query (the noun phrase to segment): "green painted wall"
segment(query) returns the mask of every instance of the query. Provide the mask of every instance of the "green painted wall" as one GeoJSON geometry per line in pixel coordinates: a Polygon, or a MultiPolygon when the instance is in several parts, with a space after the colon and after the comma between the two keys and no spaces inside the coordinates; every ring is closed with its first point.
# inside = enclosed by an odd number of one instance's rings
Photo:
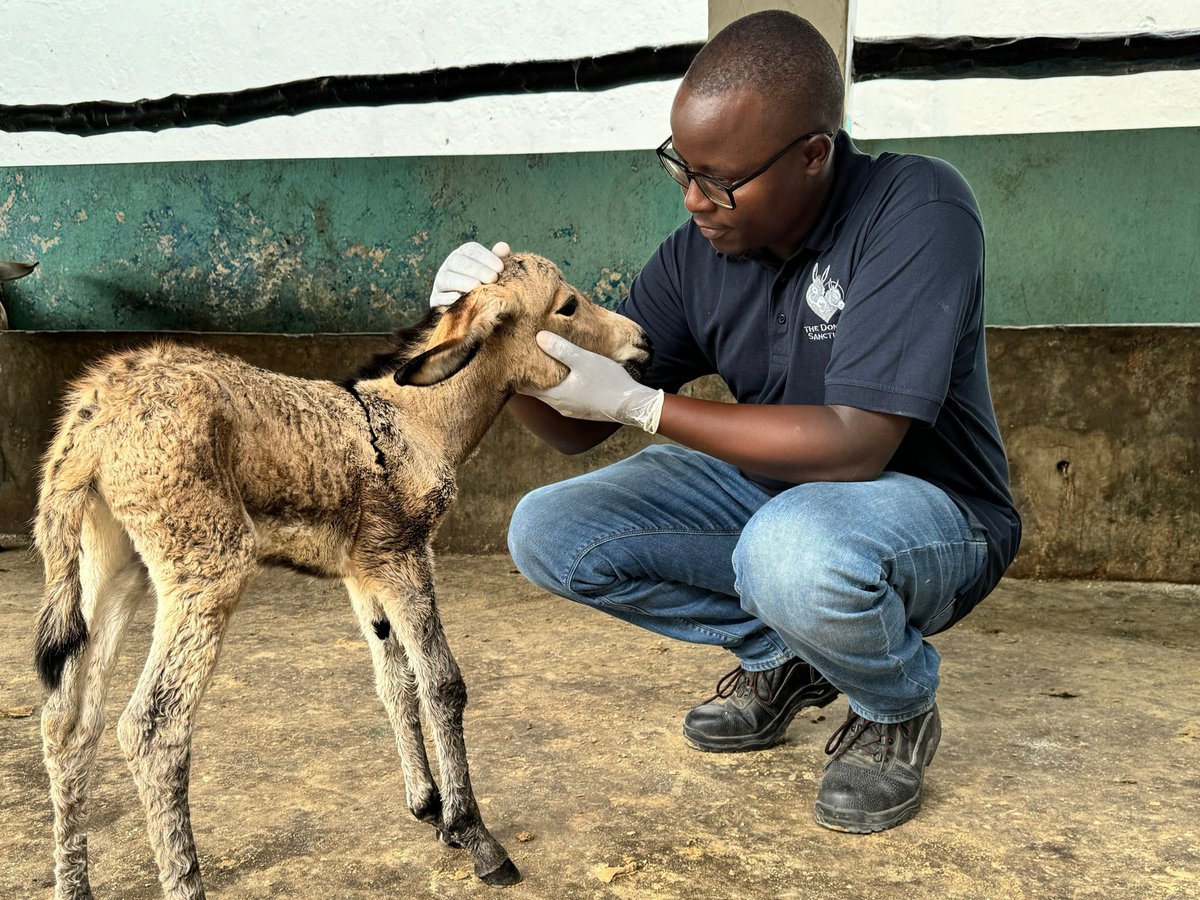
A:
{"type": "Polygon", "coordinates": [[[863,143],[866,150],[922,153],[946,159],[958,167],[976,192],[983,215],[988,242],[987,299],[990,324],[1008,325],[1156,323],[1196,323],[1200,317],[1200,127],[1135,131],[960,137],[863,143]]]}
{"type": "Polygon", "coordinates": [[[652,153],[593,154],[331,160],[237,161],[0,169],[0,257],[42,260],[36,276],[5,286],[5,302],[13,328],[50,329],[253,331],[293,333],[390,330],[424,310],[433,276],[444,255],[465,239],[507,240],[516,248],[537,251],[560,262],[572,283],[602,299],[619,297],[656,243],[685,215],[652,153]]]}
{"type": "MultiPolygon", "coordinates": [[[[503,240],[556,259],[577,286],[610,303],[618,299],[660,238],[685,217],[679,195],[649,152],[332,160],[238,161],[0,169],[0,258],[41,260],[37,275],[5,287],[4,300],[13,329],[262,331],[291,333],[389,330],[423,311],[429,283],[446,252],[464,239],[503,240]]],[[[948,159],[965,174],[979,197],[989,237],[988,299],[990,324],[1014,325],[1200,322],[1200,131],[1190,129],[946,138],[863,143],[864,149],[920,152],[948,159]]]]}

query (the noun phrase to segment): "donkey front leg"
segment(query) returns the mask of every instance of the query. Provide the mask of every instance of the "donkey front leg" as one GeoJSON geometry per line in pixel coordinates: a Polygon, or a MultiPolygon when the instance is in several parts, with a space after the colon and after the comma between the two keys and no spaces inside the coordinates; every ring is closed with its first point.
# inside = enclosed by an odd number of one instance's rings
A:
{"type": "Polygon", "coordinates": [[[391,722],[396,738],[405,786],[407,806],[414,817],[442,831],[442,800],[430,770],[422,733],[415,680],[404,651],[381,605],[357,579],[347,578],[345,583],[363,634],[368,644],[374,665],[376,689],[391,722]]]}
{"type": "Polygon", "coordinates": [[[198,706],[213,673],[228,620],[244,585],[245,573],[228,573],[202,585],[199,578],[163,578],[151,570],[160,598],[150,654],[133,696],[118,723],[118,737],[145,807],[149,837],[155,856],[164,895],[171,900],[202,900],[204,895],[190,819],[188,799],[191,742],[198,706]]]}
{"type": "Polygon", "coordinates": [[[476,875],[490,885],[506,885],[518,882],[522,877],[503,847],[484,826],[471,786],[463,730],[463,715],[466,703],[466,688],[459,669],[449,649],[435,605],[431,556],[427,550],[417,558],[405,560],[401,566],[372,576],[372,586],[401,641],[414,674],[421,705],[434,740],[441,778],[443,828],[449,839],[471,851],[476,875]]]}

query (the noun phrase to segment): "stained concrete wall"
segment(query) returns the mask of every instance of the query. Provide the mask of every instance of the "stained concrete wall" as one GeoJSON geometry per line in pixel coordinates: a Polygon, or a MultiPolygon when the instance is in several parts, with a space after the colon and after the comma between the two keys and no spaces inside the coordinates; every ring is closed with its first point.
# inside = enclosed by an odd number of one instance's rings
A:
{"type": "Polygon", "coordinates": [[[996,409],[1010,462],[1014,494],[1025,521],[1025,538],[1012,574],[1200,582],[1200,327],[1113,327],[1003,328],[989,330],[989,369],[996,409]]]}
{"type": "Polygon", "coordinates": [[[650,152],[330,160],[221,161],[0,169],[0,258],[41,260],[37,273],[4,289],[12,328],[38,330],[150,330],[245,331],[286,333],[387,331],[424,309],[433,276],[445,255],[465,239],[508,240],[514,247],[536,251],[559,262],[573,283],[599,300],[617,300],[658,242],[685,217],[677,189],[650,152]]]}
{"type": "MultiPolygon", "coordinates": [[[[283,333],[385,331],[422,309],[433,274],[446,253],[464,239],[503,240],[557,260],[575,284],[601,302],[615,303],[662,237],[687,217],[678,191],[649,151],[611,153],[333,160],[213,161],[143,165],[0,168],[0,258],[40,259],[37,274],[4,289],[12,328],[31,329],[258,331],[283,333]]],[[[1200,149],[1200,127],[1147,131],[930,138],[862,143],[863,149],[917,152],[947,159],[963,172],[978,196],[988,236],[987,297],[989,323],[1007,325],[1154,323],[1200,321],[1200,204],[1189,184],[1200,149]]]]}
{"type": "MultiPolygon", "coordinates": [[[[0,520],[0,534],[12,543],[26,541],[36,502],[40,457],[51,438],[62,391],[91,362],[105,353],[163,339],[199,344],[239,356],[256,365],[299,377],[341,379],[386,347],[385,335],[373,334],[335,334],[293,335],[239,333],[138,332],[0,332],[0,520]]],[[[459,552],[492,552],[503,549],[508,518],[519,497],[532,487],[622,458],[645,444],[645,436],[626,429],[595,450],[569,458],[549,449],[504,413],[460,474],[460,499],[440,533],[441,547],[459,552]]],[[[706,389],[720,392],[718,383],[706,389]]]]}
{"type": "MultiPolygon", "coordinates": [[[[1012,467],[1014,493],[1026,523],[1024,542],[1011,574],[1044,577],[1091,577],[1189,582],[1200,580],[1200,327],[1126,327],[989,328],[989,364],[995,400],[1012,467]]],[[[157,336],[144,333],[0,333],[0,410],[6,423],[0,438],[0,533],[24,532],[35,503],[37,459],[48,440],[59,390],[91,358],[110,349],[142,342],[157,336]]],[[[605,445],[581,456],[563,457],[536,440],[504,414],[460,473],[461,496],[439,535],[439,548],[461,552],[503,551],[507,522],[518,497],[533,487],[585,471],[625,456],[648,441],[627,429],[605,445]]],[[[174,334],[173,339],[201,342],[277,370],[310,377],[338,377],[351,371],[380,345],[379,335],[174,334]]],[[[721,382],[708,379],[692,387],[700,396],[722,397],[721,382]]]]}

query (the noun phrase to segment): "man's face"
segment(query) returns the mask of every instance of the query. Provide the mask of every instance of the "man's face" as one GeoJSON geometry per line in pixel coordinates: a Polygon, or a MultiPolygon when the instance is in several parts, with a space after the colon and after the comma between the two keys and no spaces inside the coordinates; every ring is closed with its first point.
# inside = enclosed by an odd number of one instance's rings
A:
{"type": "MultiPolygon", "coordinates": [[[[734,192],[735,208],[730,210],[714,204],[693,181],[685,191],[684,203],[702,233],[718,251],[735,257],[765,247],[783,259],[798,247],[818,217],[826,191],[831,146],[827,139],[819,136],[795,146],[760,175],[734,192]]],[[[769,109],[766,100],[754,90],[740,89],[709,96],[694,95],[684,86],[677,93],[671,112],[673,153],[692,170],[731,184],[750,174],[803,133],[811,130],[812,123],[769,109]]]]}

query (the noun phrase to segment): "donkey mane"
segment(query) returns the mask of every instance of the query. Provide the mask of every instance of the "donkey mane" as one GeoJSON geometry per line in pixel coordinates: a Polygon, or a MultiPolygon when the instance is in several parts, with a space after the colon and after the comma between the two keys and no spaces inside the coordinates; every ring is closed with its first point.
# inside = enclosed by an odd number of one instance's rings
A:
{"type": "Polygon", "coordinates": [[[430,334],[443,313],[441,308],[429,308],[417,323],[407,326],[403,326],[392,332],[388,339],[388,348],[375,354],[352,373],[337,382],[340,386],[352,391],[357,382],[376,379],[401,370],[411,360],[423,350],[430,334]]]}

